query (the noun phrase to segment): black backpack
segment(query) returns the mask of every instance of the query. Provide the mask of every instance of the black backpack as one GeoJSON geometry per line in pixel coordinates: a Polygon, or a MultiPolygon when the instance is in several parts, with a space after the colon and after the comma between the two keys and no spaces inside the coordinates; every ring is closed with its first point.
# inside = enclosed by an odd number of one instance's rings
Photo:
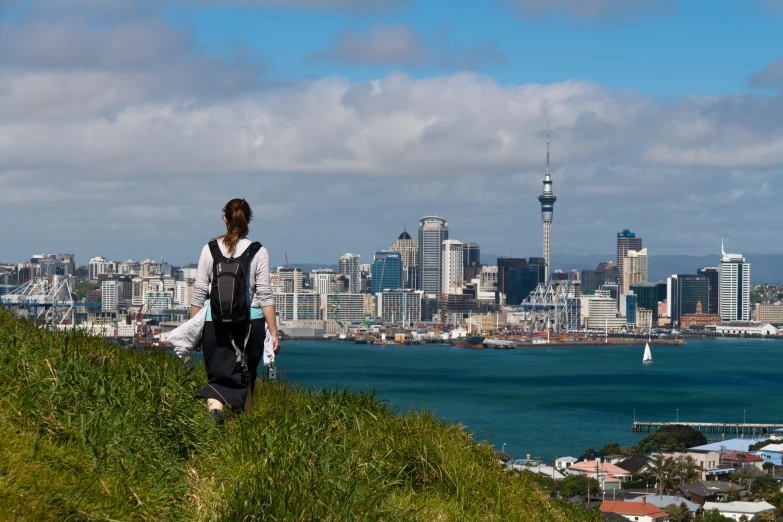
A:
{"type": "Polygon", "coordinates": [[[261,247],[261,243],[253,242],[240,256],[227,258],[222,253],[216,240],[211,240],[208,245],[213,259],[213,270],[210,291],[210,304],[212,321],[227,324],[243,323],[249,320],[250,303],[246,299],[248,281],[247,274],[254,257],[261,247]]]}

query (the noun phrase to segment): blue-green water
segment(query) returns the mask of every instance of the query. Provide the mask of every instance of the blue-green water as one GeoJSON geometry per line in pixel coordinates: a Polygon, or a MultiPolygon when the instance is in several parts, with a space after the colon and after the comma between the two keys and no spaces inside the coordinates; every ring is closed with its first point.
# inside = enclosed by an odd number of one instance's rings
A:
{"type": "Polygon", "coordinates": [[[439,345],[387,347],[338,342],[286,342],[276,362],[287,379],[318,387],[376,390],[378,396],[399,408],[426,408],[447,420],[464,424],[480,438],[488,440],[515,457],[531,456],[545,458],[568,454],[578,456],[587,448],[599,448],[608,442],[635,443],[641,436],[630,431],[635,412],[637,420],[672,421],[678,416],[681,421],[743,422],[743,411],[748,422],[776,422],[783,419],[780,397],[783,386],[782,364],[783,342],[758,340],[717,340],[691,341],[684,347],[652,346],[654,362],[648,366],[641,363],[643,347],[546,348],[510,350],[471,350],[439,345]]]}

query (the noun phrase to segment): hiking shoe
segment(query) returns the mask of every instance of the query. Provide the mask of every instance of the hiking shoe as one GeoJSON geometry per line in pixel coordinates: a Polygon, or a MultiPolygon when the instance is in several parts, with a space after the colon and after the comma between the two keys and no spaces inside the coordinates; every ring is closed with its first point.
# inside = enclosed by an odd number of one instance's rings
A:
{"type": "Polygon", "coordinates": [[[214,420],[216,425],[223,425],[224,421],[224,418],[223,411],[218,409],[213,409],[208,411],[208,413],[210,417],[214,420]]]}
{"type": "Polygon", "coordinates": [[[277,378],[277,373],[276,368],[274,363],[272,363],[268,366],[267,379],[271,381],[275,381],[277,378]]]}

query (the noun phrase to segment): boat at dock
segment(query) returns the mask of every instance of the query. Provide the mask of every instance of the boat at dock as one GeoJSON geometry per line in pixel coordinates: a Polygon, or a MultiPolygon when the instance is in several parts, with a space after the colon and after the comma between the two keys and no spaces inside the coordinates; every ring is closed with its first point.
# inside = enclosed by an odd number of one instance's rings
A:
{"type": "Polygon", "coordinates": [[[485,337],[481,336],[467,336],[463,337],[453,338],[449,339],[449,344],[455,347],[472,348],[476,349],[480,349],[484,348],[484,344],[485,337]]]}

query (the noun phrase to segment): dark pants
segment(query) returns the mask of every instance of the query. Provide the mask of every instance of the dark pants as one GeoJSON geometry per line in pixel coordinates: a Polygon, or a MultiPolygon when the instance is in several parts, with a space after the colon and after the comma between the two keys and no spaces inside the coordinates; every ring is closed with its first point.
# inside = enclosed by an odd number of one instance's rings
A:
{"type": "Polygon", "coordinates": [[[250,320],[250,337],[244,350],[248,372],[244,372],[241,364],[236,361],[236,353],[231,343],[232,338],[241,351],[247,332],[247,324],[232,326],[206,321],[203,334],[203,352],[209,383],[197,393],[197,397],[214,399],[238,409],[243,409],[249,390],[252,394],[256,378],[258,366],[262,359],[265,334],[265,319],[250,320]]]}

